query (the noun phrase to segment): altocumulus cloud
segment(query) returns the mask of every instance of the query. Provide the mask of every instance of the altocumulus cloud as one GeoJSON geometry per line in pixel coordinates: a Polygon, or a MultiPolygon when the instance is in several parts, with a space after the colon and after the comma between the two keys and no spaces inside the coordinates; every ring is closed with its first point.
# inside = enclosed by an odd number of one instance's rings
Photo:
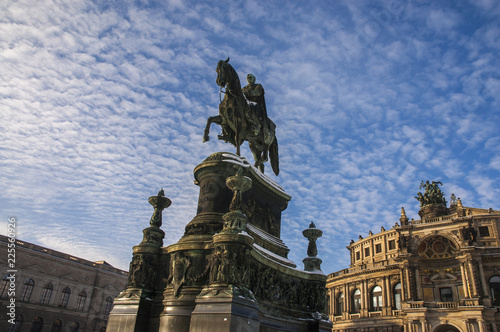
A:
{"type": "MultiPolygon", "coordinates": [[[[399,217],[400,208],[404,205],[410,218],[417,218],[418,203],[413,197],[421,180],[441,180],[448,198],[453,191],[466,205],[497,208],[500,193],[499,72],[500,8],[497,2],[434,3],[390,1],[317,1],[311,4],[271,1],[222,1],[216,4],[193,1],[108,1],[8,2],[0,4],[0,167],[2,219],[15,215],[19,221],[19,238],[93,260],[103,260],[127,270],[132,246],[139,243],[152,211],[146,199],[163,187],[174,204],[164,212],[165,245],[176,242],[196,211],[198,188],[192,184],[192,169],[212,152],[235,150],[215,139],[218,128],[212,127],[212,140],[202,145],[202,132],[207,117],[218,113],[219,91],[215,83],[215,62],[228,57],[242,79],[251,71],[264,86],[269,115],[277,123],[282,173],[276,179],[293,197],[283,216],[282,238],[291,249],[290,258],[298,264],[306,254],[307,242],[300,233],[313,220],[325,233],[318,243],[325,273],[347,267],[349,239],[392,227],[399,217]]],[[[243,148],[243,155],[251,160],[248,148],[243,148]]]]}

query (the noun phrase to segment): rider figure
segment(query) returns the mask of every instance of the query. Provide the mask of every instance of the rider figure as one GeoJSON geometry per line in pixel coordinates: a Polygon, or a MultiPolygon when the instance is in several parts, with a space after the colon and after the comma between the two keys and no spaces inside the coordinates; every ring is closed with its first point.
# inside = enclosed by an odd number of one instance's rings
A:
{"type": "Polygon", "coordinates": [[[264,137],[270,135],[269,128],[269,124],[266,107],[264,95],[264,89],[261,84],[255,84],[256,79],[254,75],[248,73],[247,78],[248,85],[242,88],[242,91],[248,101],[255,103],[259,107],[252,107],[250,104],[250,112],[247,112],[246,116],[247,120],[251,123],[251,127],[255,135],[258,135],[261,126],[264,132],[264,137]]]}

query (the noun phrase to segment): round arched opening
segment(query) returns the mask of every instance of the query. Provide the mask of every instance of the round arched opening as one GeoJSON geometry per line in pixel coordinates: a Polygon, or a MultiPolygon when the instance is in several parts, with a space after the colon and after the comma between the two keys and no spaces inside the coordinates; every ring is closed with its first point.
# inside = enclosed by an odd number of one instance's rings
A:
{"type": "Polygon", "coordinates": [[[434,330],[433,332],[461,332],[460,330],[453,326],[448,324],[442,324],[444,325],[437,326],[434,330]]]}

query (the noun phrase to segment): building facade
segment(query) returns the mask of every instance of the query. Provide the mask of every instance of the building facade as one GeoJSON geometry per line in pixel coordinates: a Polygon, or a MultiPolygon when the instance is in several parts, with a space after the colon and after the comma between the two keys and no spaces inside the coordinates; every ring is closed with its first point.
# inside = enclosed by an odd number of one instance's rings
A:
{"type": "MultiPolygon", "coordinates": [[[[109,312],[111,311],[114,299],[127,284],[127,272],[115,268],[105,262],[92,262],[40,246],[22,241],[16,239],[15,244],[15,296],[15,324],[9,323],[10,317],[2,312],[0,319],[1,331],[43,331],[62,332],[105,331],[109,312]]],[[[9,238],[0,234],[0,252],[6,253],[0,259],[0,270],[3,274],[0,283],[0,307],[5,308],[10,304],[11,274],[6,272],[10,270],[7,265],[7,250],[9,238]]]]}
{"type": "Polygon", "coordinates": [[[392,331],[419,332],[500,332],[500,211],[465,207],[452,195],[450,207],[446,208],[446,201],[442,204],[422,205],[419,213],[421,220],[409,220],[403,208],[399,222],[389,230],[382,228],[380,233],[374,234],[370,231],[369,236],[350,243],[347,247],[350,252],[351,267],[328,275],[327,286],[329,316],[333,324],[333,331],[352,332],[392,331]]]}

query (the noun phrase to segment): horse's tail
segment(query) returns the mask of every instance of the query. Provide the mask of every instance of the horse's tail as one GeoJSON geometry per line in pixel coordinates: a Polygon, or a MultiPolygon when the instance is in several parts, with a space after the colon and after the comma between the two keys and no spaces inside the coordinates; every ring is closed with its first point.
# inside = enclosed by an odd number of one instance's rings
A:
{"type": "Polygon", "coordinates": [[[275,135],[274,139],[269,148],[269,154],[271,166],[276,176],[279,174],[279,162],[278,147],[278,143],[277,138],[275,135]]]}

